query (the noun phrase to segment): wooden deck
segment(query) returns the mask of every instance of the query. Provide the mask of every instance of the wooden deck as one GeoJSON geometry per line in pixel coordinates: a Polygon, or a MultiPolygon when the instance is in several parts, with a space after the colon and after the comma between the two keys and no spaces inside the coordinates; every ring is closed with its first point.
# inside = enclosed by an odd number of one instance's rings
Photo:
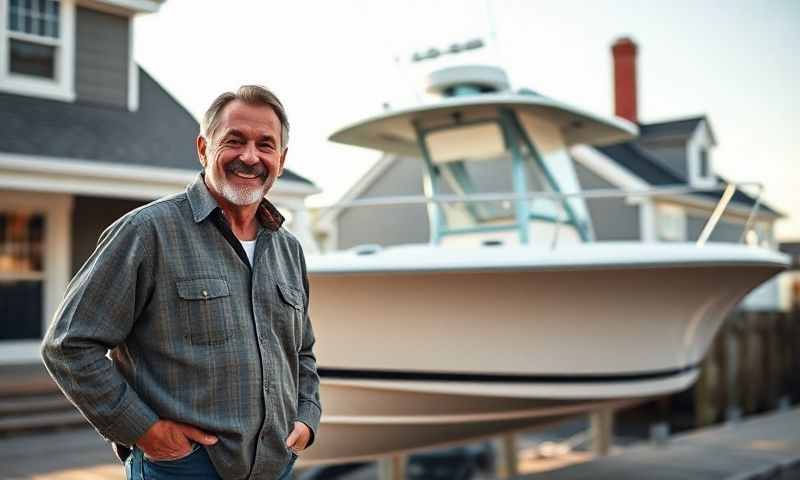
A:
{"type": "Polygon", "coordinates": [[[676,436],[662,446],[646,445],[629,448],[618,454],[543,473],[516,477],[517,480],[592,480],[616,479],[679,480],[722,479],[729,480],[762,479],[800,479],[800,408],[785,412],[768,414],[752,417],[737,424],[708,428],[692,433],[676,436]]]}

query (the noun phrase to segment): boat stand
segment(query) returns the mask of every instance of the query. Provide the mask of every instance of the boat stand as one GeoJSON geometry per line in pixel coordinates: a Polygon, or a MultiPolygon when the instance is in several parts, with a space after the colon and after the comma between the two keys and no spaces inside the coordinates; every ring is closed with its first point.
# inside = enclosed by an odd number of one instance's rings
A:
{"type": "Polygon", "coordinates": [[[590,413],[590,431],[592,443],[592,452],[597,456],[607,456],[610,452],[612,444],[613,426],[613,421],[614,415],[612,409],[600,409],[590,413]]]}
{"type": "Polygon", "coordinates": [[[408,460],[407,455],[398,455],[381,459],[377,461],[378,468],[378,480],[405,480],[406,476],[406,465],[408,460]]]}
{"type": "Polygon", "coordinates": [[[519,473],[518,464],[518,458],[516,436],[513,434],[507,434],[493,440],[493,444],[495,451],[495,459],[494,472],[497,479],[508,479],[515,476],[519,473]]]}

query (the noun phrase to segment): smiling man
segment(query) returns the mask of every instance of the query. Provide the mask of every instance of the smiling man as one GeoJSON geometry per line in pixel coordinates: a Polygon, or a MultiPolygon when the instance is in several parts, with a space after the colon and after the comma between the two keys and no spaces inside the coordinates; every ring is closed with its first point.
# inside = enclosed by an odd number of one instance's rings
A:
{"type": "Polygon", "coordinates": [[[297,454],[311,444],[320,421],[319,383],[313,351],[314,335],[307,312],[309,291],[303,254],[299,242],[281,226],[284,218],[265,196],[283,171],[290,127],[283,105],[269,90],[258,86],[242,86],[238,91],[221,94],[206,112],[196,144],[203,170],[185,192],[158,200],[125,215],[103,232],[96,250],[68,286],[65,298],[43,342],[44,364],[67,396],[103,436],[114,443],[125,463],[127,479],[288,479],[297,454]]]}

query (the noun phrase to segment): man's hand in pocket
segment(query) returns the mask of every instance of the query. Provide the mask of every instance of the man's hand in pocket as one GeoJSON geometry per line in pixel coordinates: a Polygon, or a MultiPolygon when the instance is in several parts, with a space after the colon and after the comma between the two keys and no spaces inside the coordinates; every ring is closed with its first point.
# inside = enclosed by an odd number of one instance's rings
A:
{"type": "Polygon", "coordinates": [[[192,451],[192,441],[204,445],[214,445],[219,439],[190,425],[180,423],[169,420],[159,420],[154,424],[137,440],[136,445],[150,458],[157,460],[175,460],[187,455],[192,451]]]}

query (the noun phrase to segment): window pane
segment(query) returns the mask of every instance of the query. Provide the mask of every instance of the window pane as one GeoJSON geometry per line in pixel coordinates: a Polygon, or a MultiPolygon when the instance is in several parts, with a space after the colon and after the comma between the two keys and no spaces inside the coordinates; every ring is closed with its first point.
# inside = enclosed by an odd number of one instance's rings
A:
{"type": "Polygon", "coordinates": [[[3,278],[8,278],[14,274],[27,275],[43,272],[43,257],[44,219],[42,215],[11,212],[0,212],[0,274],[3,274],[3,278]]]}
{"type": "Polygon", "coordinates": [[[8,26],[9,30],[15,31],[19,31],[20,26],[19,25],[18,17],[15,10],[12,8],[9,13],[8,20],[8,26]]]}
{"type": "Polygon", "coordinates": [[[58,38],[59,34],[59,11],[60,9],[58,0],[10,0],[7,23],[9,30],[22,32],[35,35],[58,38]]]}
{"type": "Polygon", "coordinates": [[[0,340],[13,340],[40,339],[42,335],[42,314],[43,296],[41,280],[25,280],[23,281],[0,281],[0,340]]]}
{"type": "Polygon", "coordinates": [[[43,294],[43,261],[44,219],[42,215],[17,212],[0,212],[0,340],[39,339],[42,334],[43,294]]]}
{"type": "Polygon", "coordinates": [[[55,66],[55,47],[28,42],[15,39],[10,39],[10,72],[15,73],[53,79],[55,66]]]}

